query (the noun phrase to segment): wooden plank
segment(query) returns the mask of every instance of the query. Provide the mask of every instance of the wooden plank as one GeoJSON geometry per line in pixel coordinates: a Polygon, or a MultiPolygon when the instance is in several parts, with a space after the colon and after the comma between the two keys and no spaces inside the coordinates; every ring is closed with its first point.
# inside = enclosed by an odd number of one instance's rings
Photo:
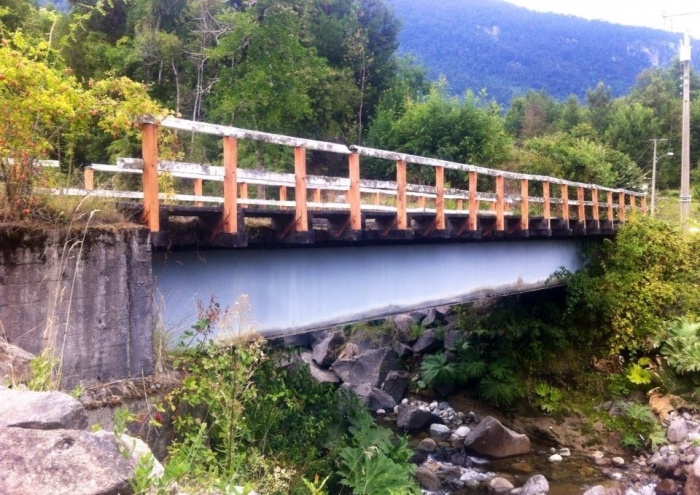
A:
{"type": "Polygon", "coordinates": [[[295,215],[296,223],[295,228],[297,232],[308,232],[307,190],[306,163],[306,148],[302,146],[296,146],[294,150],[295,182],[295,215]]]}
{"type": "Polygon", "coordinates": [[[406,230],[408,227],[407,210],[407,204],[406,187],[407,183],[406,170],[406,162],[403,160],[396,160],[397,192],[397,202],[396,219],[397,229],[402,230],[406,230]]]}
{"type": "Polygon", "coordinates": [[[625,193],[623,192],[619,192],[619,204],[618,217],[621,222],[625,222],[626,218],[625,205],[626,201],[625,200],[625,193]]]}
{"type": "Polygon", "coordinates": [[[613,192],[609,191],[606,192],[607,200],[607,220],[610,222],[614,222],[614,215],[613,196],[613,192]]]}
{"type": "Polygon", "coordinates": [[[527,179],[521,179],[521,229],[525,231],[529,230],[529,184],[527,179]]]}
{"type": "Polygon", "coordinates": [[[464,203],[463,199],[458,199],[457,202],[457,210],[461,211],[462,210],[464,209],[464,203]]]}
{"type": "Polygon", "coordinates": [[[577,187],[577,191],[578,209],[577,217],[579,222],[585,222],[586,218],[585,209],[585,192],[583,187],[577,187]]]}
{"type": "MultiPolygon", "coordinates": [[[[361,230],[362,223],[361,212],[360,176],[360,158],[358,153],[349,154],[349,161],[348,159],[350,186],[347,195],[347,201],[350,205],[350,230],[361,230]]],[[[376,192],[376,204],[378,204],[379,194],[376,192]]]]}
{"type": "Polygon", "coordinates": [[[444,176],[444,167],[435,167],[436,181],[436,188],[437,192],[435,201],[436,205],[436,216],[435,221],[437,230],[446,230],[445,203],[444,176]]]}
{"type": "Polygon", "coordinates": [[[478,208],[477,183],[478,179],[477,172],[473,171],[469,173],[469,207],[468,226],[468,230],[473,231],[477,230],[478,208]]]}
{"type": "Polygon", "coordinates": [[[505,231],[505,179],[502,175],[498,175],[495,180],[496,184],[496,227],[495,227],[497,231],[505,231]]]}
{"type": "Polygon", "coordinates": [[[561,185],[561,198],[562,204],[561,202],[562,213],[561,215],[563,220],[568,221],[570,216],[569,213],[569,207],[568,186],[566,185],[561,185]]]}
{"type": "Polygon", "coordinates": [[[634,218],[636,214],[637,210],[636,203],[636,196],[632,195],[630,195],[630,213],[632,218],[634,218]]]}
{"type": "Polygon", "coordinates": [[[89,166],[84,169],[84,185],[86,190],[90,191],[94,190],[94,169],[93,169],[89,166]]]}
{"type": "Polygon", "coordinates": [[[648,211],[647,204],[647,199],[646,195],[645,195],[641,197],[641,209],[642,215],[646,215],[648,211]]]}
{"type": "Polygon", "coordinates": [[[545,223],[546,228],[549,229],[551,224],[551,205],[550,188],[550,184],[547,180],[542,183],[544,205],[543,208],[543,216],[545,223]]]}
{"type": "Polygon", "coordinates": [[[158,127],[154,124],[142,124],[142,143],[143,177],[142,176],[144,198],[143,205],[143,215],[142,219],[148,226],[151,232],[160,232],[159,217],[158,176],[158,147],[157,143],[158,127]]]}
{"type": "Polygon", "coordinates": [[[593,205],[592,206],[593,210],[592,213],[592,217],[597,226],[599,222],[600,213],[599,208],[599,197],[597,188],[593,188],[591,192],[593,205]]]}
{"type": "Polygon", "coordinates": [[[380,194],[379,192],[375,192],[373,198],[373,204],[375,205],[379,205],[380,203],[380,194]]]}
{"type": "Polygon", "coordinates": [[[422,196],[418,197],[418,208],[421,209],[425,209],[426,207],[426,200],[425,196],[422,196]]]}
{"type": "Polygon", "coordinates": [[[241,208],[247,208],[247,203],[245,202],[248,198],[248,184],[244,182],[240,182],[242,183],[239,183],[239,197],[242,201],[241,200],[242,203],[241,208]]]}
{"type": "Polygon", "coordinates": [[[236,138],[229,136],[224,136],[223,141],[223,158],[225,171],[223,188],[224,192],[223,229],[224,233],[238,233],[237,184],[237,142],[236,138]]]}
{"type": "MultiPolygon", "coordinates": [[[[203,180],[200,178],[196,178],[198,179],[193,179],[193,191],[195,196],[202,196],[203,194],[203,180]]],[[[203,203],[200,201],[196,201],[194,206],[203,206],[203,203]]]]}
{"type": "Polygon", "coordinates": [[[319,203],[322,201],[321,194],[321,189],[317,188],[315,189],[314,189],[312,194],[313,200],[315,203],[319,203]]]}
{"type": "Polygon", "coordinates": [[[287,186],[280,186],[279,189],[279,200],[282,201],[287,201],[287,186]]]}

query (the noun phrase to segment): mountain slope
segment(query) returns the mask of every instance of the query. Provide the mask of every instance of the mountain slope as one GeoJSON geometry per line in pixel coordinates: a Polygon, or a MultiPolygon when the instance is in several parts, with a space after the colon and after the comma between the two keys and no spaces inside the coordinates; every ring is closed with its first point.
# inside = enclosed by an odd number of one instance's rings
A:
{"type": "Polygon", "coordinates": [[[453,91],[459,95],[469,88],[476,91],[486,88],[488,95],[506,106],[511,99],[530,89],[544,89],[553,97],[562,100],[572,93],[582,98],[587,90],[601,81],[610,86],[615,96],[627,93],[639,72],[649,67],[667,64],[676,56],[680,35],[647,28],[631,27],[561,15],[535,12],[497,0],[390,0],[397,15],[404,22],[399,42],[401,52],[413,54],[428,69],[432,79],[445,74],[453,91]]]}

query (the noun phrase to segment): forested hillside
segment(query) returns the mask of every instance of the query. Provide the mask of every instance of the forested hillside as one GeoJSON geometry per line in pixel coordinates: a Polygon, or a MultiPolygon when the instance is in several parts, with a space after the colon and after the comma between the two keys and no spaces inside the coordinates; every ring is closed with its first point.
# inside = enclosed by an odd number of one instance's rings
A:
{"type": "Polygon", "coordinates": [[[445,74],[454,94],[461,94],[469,88],[477,92],[484,89],[505,107],[513,97],[522,95],[527,89],[543,90],[561,101],[572,94],[582,98],[587,90],[601,81],[611,88],[613,96],[623,95],[631,89],[638,74],[646,68],[666,66],[678,53],[679,35],[652,29],[623,26],[562,15],[535,12],[498,0],[392,0],[397,15],[404,22],[400,37],[400,52],[415,54],[419,62],[427,67],[432,80],[445,74]]]}

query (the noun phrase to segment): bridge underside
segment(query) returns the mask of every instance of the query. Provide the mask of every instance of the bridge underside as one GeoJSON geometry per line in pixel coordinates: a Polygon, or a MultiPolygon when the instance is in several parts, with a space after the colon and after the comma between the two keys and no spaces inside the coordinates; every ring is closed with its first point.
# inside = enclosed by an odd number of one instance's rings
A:
{"type": "Polygon", "coordinates": [[[557,239],[451,244],[365,246],[361,247],[307,247],[272,249],[155,253],[153,270],[165,324],[177,332],[185,330],[196,321],[196,300],[207,302],[214,295],[223,306],[248,298],[251,314],[244,315],[243,322],[235,321],[233,330],[251,325],[265,336],[288,335],[350,322],[381,317],[422,308],[468,301],[483,297],[518,293],[545,288],[552,273],[562,267],[574,271],[580,268],[581,239],[557,239]]]}

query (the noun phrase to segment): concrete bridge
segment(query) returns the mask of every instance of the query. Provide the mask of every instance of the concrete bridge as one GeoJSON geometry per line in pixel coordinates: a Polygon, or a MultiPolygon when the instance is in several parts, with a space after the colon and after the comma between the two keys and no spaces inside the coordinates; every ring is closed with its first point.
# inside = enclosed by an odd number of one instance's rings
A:
{"type": "Polygon", "coordinates": [[[155,254],[153,268],[158,296],[167,324],[188,327],[195,319],[195,301],[216,296],[222,304],[230,304],[246,295],[251,305],[248,318],[263,335],[286,334],[480,297],[536,290],[554,283],[549,278],[558,268],[579,269],[581,247],[585,240],[611,236],[627,216],[646,212],[645,194],[556,178],[515,173],[393,152],[289,137],[168,117],[161,120],[142,118],[143,140],[142,159],[122,159],[115,165],[94,165],[86,170],[85,188],[90,194],[144,200],[123,204],[149,226],[155,254]],[[159,159],[158,132],[204,133],[221,137],[223,161],[221,165],[174,162],[159,159]],[[290,149],[286,164],[294,173],[275,173],[238,167],[238,141],[251,140],[290,149]],[[142,191],[118,191],[95,188],[96,174],[142,174],[142,191]],[[314,161],[346,159],[348,173],[343,178],[307,175],[307,158],[311,153],[314,161]],[[387,161],[395,170],[396,181],[369,180],[361,177],[361,156],[387,161]],[[427,184],[409,184],[407,167],[431,169],[434,180],[427,184]],[[159,174],[170,177],[168,190],[159,190],[159,174]],[[464,184],[463,189],[447,187],[446,170],[454,183],[464,184]]]}

